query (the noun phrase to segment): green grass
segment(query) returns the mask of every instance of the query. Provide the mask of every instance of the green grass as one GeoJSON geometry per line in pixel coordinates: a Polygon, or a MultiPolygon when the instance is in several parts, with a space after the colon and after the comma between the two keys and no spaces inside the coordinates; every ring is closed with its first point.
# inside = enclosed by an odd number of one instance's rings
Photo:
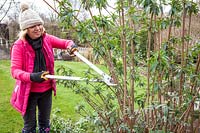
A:
{"type": "MultiPolygon", "coordinates": [[[[0,60],[0,112],[0,133],[20,133],[23,126],[23,121],[20,113],[19,113],[11,106],[10,101],[11,95],[14,87],[15,81],[11,76],[10,73],[10,61],[8,60],[0,60]]],[[[53,98],[53,102],[52,111],[59,109],[61,110],[61,113],[58,115],[64,118],[69,118],[73,120],[74,121],[78,120],[80,117],[75,111],[75,107],[80,103],[82,103],[87,106],[82,97],[78,95],[74,94],[70,88],[67,88],[62,85],[57,85],[57,96],[53,98]]],[[[78,76],[83,77],[85,71],[89,68],[87,64],[80,62],[59,61],[55,61],[55,69],[59,67],[58,66],[62,65],[71,69],[75,72],[72,76],[78,76]]],[[[144,89],[136,87],[137,94],[135,95],[138,95],[144,92],[144,89]]],[[[102,66],[97,66],[99,67],[104,71],[106,72],[106,67],[102,66]]],[[[137,109],[137,105],[135,105],[136,107],[137,109]]]]}
{"type": "Polygon", "coordinates": [[[1,89],[0,96],[0,132],[5,133],[11,132],[10,133],[14,131],[15,132],[20,131],[19,127],[21,126],[22,128],[22,119],[19,113],[18,113],[11,107],[10,103],[10,99],[12,92],[13,87],[14,85],[14,81],[10,75],[10,61],[2,61],[1,59],[0,64],[0,91],[1,89]]]}
{"type": "MultiPolygon", "coordinates": [[[[0,91],[1,89],[0,96],[0,133],[20,133],[23,126],[23,121],[20,113],[19,113],[11,106],[10,101],[11,95],[14,87],[15,81],[11,76],[10,73],[10,61],[8,60],[0,60],[0,91]]],[[[53,104],[52,111],[58,108],[61,110],[60,116],[65,118],[69,118],[73,120],[78,120],[79,116],[75,111],[75,108],[78,103],[82,103],[85,101],[80,96],[75,94],[68,88],[66,88],[61,85],[57,85],[57,96],[53,98],[53,104]]],[[[89,67],[85,64],[80,62],[78,62],[55,61],[55,67],[58,67],[59,65],[63,65],[72,69],[76,72],[74,76],[81,76],[83,75],[83,71],[87,69],[89,67]]]]}

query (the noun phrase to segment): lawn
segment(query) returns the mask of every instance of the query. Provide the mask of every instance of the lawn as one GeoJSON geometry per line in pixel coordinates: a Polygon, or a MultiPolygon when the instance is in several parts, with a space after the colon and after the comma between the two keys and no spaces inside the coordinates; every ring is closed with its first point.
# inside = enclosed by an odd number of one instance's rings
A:
{"type": "MultiPolygon", "coordinates": [[[[12,78],[10,74],[10,61],[8,60],[0,60],[0,76],[1,74],[0,81],[0,91],[1,89],[0,98],[0,133],[20,133],[23,125],[23,121],[21,116],[10,104],[10,99],[13,89],[15,81],[12,78]]],[[[66,88],[61,85],[57,85],[57,96],[53,98],[53,110],[57,109],[57,108],[61,110],[61,117],[67,118],[71,118],[72,120],[76,120],[80,117],[79,116],[76,112],[75,114],[75,109],[76,105],[80,102],[83,103],[84,101],[81,97],[75,94],[68,88],[66,88]]],[[[84,70],[85,70],[89,67],[85,64],[80,62],[57,61],[56,61],[54,66],[58,67],[60,65],[64,65],[64,66],[72,69],[76,72],[75,75],[77,76],[81,76],[84,70]]]]}
{"type": "MultiPolygon", "coordinates": [[[[1,89],[0,98],[0,133],[20,133],[23,126],[23,121],[21,116],[10,104],[10,99],[14,86],[15,80],[11,77],[10,72],[10,61],[8,60],[0,60],[0,76],[1,74],[0,81],[0,91],[1,89]]],[[[81,117],[75,111],[75,107],[80,103],[86,105],[86,104],[81,96],[74,94],[70,88],[67,88],[62,85],[57,85],[57,96],[53,98],[53,104],[52,111],[59,109],[62,112],[58,115],[60,116],[67,119],[71,119],[74,121],[78,120],[81,117]]],[[[84,71],[88,69],[88,65],[85,64],[81,62],[58,61],[57,61],[55,61],[55,69],[59,67],[60,65],[64,65],[65,68],[69,68],[73,70],[75,72],[73,76],[79,76],[83,77],[84,73],[84,71]]],[[[145,91],[136,87],[137,93],[136,95],[139,95],[145,91]]],[[[106,67],[102,66],[97,66],[99,67],[104,71],[106,71],[106,67]]],[[[136,107],[137,109],[137,104],[136,107]]]]}

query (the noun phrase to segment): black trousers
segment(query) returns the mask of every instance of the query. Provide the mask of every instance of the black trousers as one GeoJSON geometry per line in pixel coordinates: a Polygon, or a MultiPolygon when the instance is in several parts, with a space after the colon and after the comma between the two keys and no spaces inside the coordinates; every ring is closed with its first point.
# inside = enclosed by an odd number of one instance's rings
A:
{"type": "Polygon", "coordinates": [[[50,118],[52,103],[52,89],[49,90],[45,92],[41,93],[39,93],[31,92],[29,97],[27,109],[25,115],[23,116],[24,122],[24,126],[23,130],[28,131],[35,131],[37,126],[36,109],[38,106],[38,122],[39,128],[49,128],[50,126],[50,118]]]}

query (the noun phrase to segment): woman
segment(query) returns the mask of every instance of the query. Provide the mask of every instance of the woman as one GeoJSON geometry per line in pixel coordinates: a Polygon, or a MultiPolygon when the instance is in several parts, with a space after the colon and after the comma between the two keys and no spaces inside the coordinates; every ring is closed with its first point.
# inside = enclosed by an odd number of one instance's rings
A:
{"type": "Polygon", "coordinates": [[[36,107],[38,107],[38,119],[39,133],[46,133],[50,132],[50,117],[52,102],[52,90],[54,91],[54,95],[56,95],[56,88],[54,80],[47,80],[45,77],[46,74],[54,75],[54,59],[53,48],[68,49],[72,55],[74,50],[75,51],[77,46],[70,40],[60,39],[54,36],[45,33],[42,20],[39,16],[35,11],[31,10],[27,4],[21,4],[21,10],[19,18],[20,27],[21,31],[19,35],[19,39],[13,44],[11,51],[11,72],[12,76],[16,79],[16,83],[15,88],[12,95],[11,102],[14,108],[18,110],[22,114],[24,122],[24,126],[22,130],[23,133],[36,133],[37,122],[36,107]]]}

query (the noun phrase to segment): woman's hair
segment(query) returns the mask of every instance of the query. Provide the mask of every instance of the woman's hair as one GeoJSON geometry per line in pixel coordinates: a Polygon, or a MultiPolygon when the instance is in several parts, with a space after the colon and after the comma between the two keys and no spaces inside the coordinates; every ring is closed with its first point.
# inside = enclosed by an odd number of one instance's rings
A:
{"type": "Polygon", "coordinates": [[[25,37],[27,33],[27,29],[23,30],[21,30],[18,35],[19,39],[25,40],[25,37]]]}
{"type": "MultiPolygon", "coordinates": [[[[28,29],[23,29],[25,30],[21,30],[18,35],[19,39],[24,40],[25,40],[25,37],[28,31],[28,29]]],[[[42,34],[46,33],[45,32],[45,28],[43,26],[43,33],[42,34]]]]}

